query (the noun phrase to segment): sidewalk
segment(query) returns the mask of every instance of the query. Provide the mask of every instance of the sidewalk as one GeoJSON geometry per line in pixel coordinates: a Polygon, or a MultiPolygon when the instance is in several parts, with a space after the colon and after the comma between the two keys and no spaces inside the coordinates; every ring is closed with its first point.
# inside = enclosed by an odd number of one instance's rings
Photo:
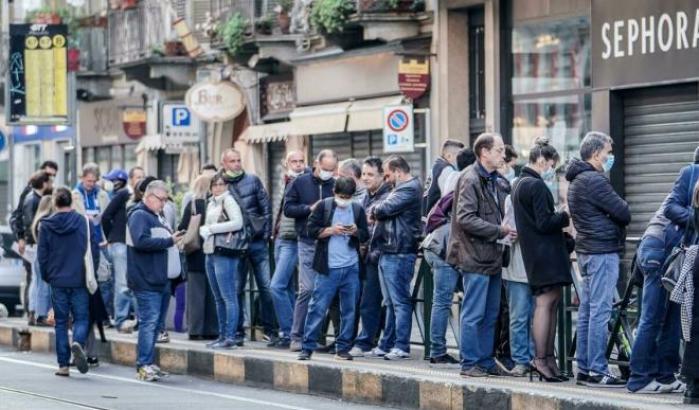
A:
{"type": "MultiPolygon", "coordinates": [[[[205,348],[203,342],[187,341],[185,335],[170,333],[172,340],[169,344],[159,344],[157,350],[159,365],[165,370],[173,373],[201,376],[235,384],[257,385],[284,391],[328,396],[348,401],[375,404],[400,408],[440,409],[483,409],[494,410],[525,409],[548,410],[599,409],[676,409],[681,407],[682,395],[633,395],[622,389],[591,389],[577,386],[572,382],[553,385],[537,382],[529,382],[528,378],[504,378],[464,379],[458,375],[459,367],[430,366],[429,362],[419,359],[404,361],[398,362],[361,358],[348,362],[336,362],[331,355],[316,353],[310,362],[298,362],[294,353],[266,348],[263,342],[248,342],[245,347],[230,351],[212,351],[205,348]]],[[[49,352],[54,350],[53,328],[28,327],[22,319],[0,320],[0,344],[14,346],[20,349],[49,352]]],[[[103,361],[134,366],[137,334],[122,335],[110,330],[106,332],[109,343],[98,343],[103,361]]]]}

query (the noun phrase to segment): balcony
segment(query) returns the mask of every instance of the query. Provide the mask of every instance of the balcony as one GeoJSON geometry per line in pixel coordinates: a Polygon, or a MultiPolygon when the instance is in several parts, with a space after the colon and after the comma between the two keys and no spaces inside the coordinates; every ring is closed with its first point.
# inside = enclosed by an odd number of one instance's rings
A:
{"type": "Polygon", "coordinates": [[[430,18],[425,11],[425,2],[421,0],[355,0],[356,8],[356,14],[349,17],[348,23],[363,26],[363,37],[365,41],[379,40],[388,42],[413,37],[419,35],[422,23],[430,18]]]}

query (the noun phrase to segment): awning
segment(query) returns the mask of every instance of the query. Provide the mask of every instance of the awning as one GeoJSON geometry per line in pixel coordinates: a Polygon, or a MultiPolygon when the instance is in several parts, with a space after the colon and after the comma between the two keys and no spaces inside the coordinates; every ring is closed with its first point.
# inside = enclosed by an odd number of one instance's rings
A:
{"type": "Polygon", "coordinates": [[[347,132],[358,131],[365,131],[370,130],[383,129],[384,111],[384,106],[400,105],[403,100],[403,96],[386,97],[354,101],[349,108],[349,119],[347,125],[347,132]]]}
{"type": "Polygon", "coordinates": [[[290,134],[291,136],[291,122],[281,122],[279,123],[274,123],[249,126],[242,133],[241,138],[248,143],[265,143],[277,141],[285,141],[290,134]]]}
{"type": "Polygon", "coordinates": [[[141,138],[141,139],[135,150],[136,154],[142,151],[155,151],[166,148],[164,143],[162,137],[159,133],[154,135],[147,135],[141,138]]]}
{"type": "Polygon", "coordinates": [[[348,109],[352,102],[341,102],[343,103],[328,104],[302,107],[298,107],[289,115],[291,120],[291,134],[296,135],[306,135],[336,133],[345,131],[348,109]]]}

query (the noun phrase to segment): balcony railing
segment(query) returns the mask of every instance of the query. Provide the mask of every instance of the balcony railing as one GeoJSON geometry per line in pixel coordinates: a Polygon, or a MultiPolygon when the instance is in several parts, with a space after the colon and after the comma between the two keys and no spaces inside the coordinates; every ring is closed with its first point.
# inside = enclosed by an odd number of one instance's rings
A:
{"type": "MultiPolygon", "coordinates": [[[[212,14],[218,21],[219,29],[219,33],[221,33],[226,24],[233,15],[238,14],[248,23],[246,34],[249,34],[251,38],[257,35],[280,35],[289,33],[290,17],[290,10],[284,13],[284,16],[280,17],[276,7],[282,2],[279,0],[214,0],[212,3],[212,14]]],[[[224,39],[219,37],[215,42],[214,46],[220,46],[224,39]]]]}
{"type": "Polygon", "coordinates": [[[424,1],[420,0],[355,0],[357,13],[363,14],[364,13],[400,13],[424,11],[424,1]]]}
{"type": "Polygon", "coordinates": [[[110,65],[123,65],[143,60],[163,53],[165,41],[171,39],[175,39],[171,26],[171,20],[167,7],[167,2],[152,0],[145,0],[138,3],[137,7],[123,10],[110,10],[108,14],[108,61],[110,65]]]}
{"type": "Polygon", "coordinates": [[[108,68],[107,35],[107,27],[86,27],[80,29],[77,35],[77,47],[80,51],[80,60],[79,71],[93,73],[102,73],[106,72],[108,68]]]}

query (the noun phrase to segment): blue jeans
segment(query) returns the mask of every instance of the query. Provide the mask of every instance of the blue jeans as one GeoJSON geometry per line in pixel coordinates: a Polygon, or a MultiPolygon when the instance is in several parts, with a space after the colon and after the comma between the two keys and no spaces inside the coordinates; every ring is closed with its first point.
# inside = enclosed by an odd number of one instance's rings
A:
{"type": "Polygon", "coordinates": [[[681,326],[680,321],[680,305],[669,302],[667,292],[663,287],[661,281],[661,268],[669,252],[664,246],[664,241],[651,237],[645,237],[640,244],[637,253],[637,260],[644,277],[641,314],[640,321],[632,352],[630,366],[631,374],[627,386],[629,390],[636,391],[644,387],[654,380],[665,384],[675,382],[674,374],[679,367],[680,359],[679,353],[681,326]]]}
{"type": "Polygon", "coordinates": [[[163,291],[134,291],[137,302],[139,325],[136,368],[151,365],[155,362],[155,346],[158,335],[158,329],[161,318],[160,319],[163,296],[163,291]]]}
{"type": "Polygon", "coordinates": [[[275,242],[275,270],[272,277],[270,289],[280,330],[280,337],[285,340],[290,339],[291,329],[293,322],[293,312],[296,299],[294,290],[293,275],[295,269],[298,261],[298,248],[296,240],[291,240],[277,239],[275,242]]]}
{"type": "Polygon", "coordinates": [[[118,329],[128,317],[132,308],[135,310],[135,299],[132,291],[128,288],[127,281],[127,246],[123,243],[111,243],[108,248],[114,275],[114,313],[115,325],[118,329]]]}
{"type": "Polygon", "coordinates": [[[51,288],[49,284],[42,279],[38,259],[32,263],[32,281],[30,285],[30,311],[34,311],[36,318],[43,317],[41,318],[46,318],[51,307],[51,288]]]}
{"type": "Polygon", "coordinates": [[[494,360],[493,353],[495,337],[495,328],[500,308],[501,286],[501,275],[487,275],[479,273],[462,273],[464,296],[462,304],[460,321],[461,325],[460,352],[462,369],[466,370],[478,366],[483,369],[490,370],[496,365],[494,360]]]}
{"type": "Polygon", "coordinates": [[[365,279],[362,284],[362,290],[360,304],[360,310],[361,330],[355,341],[355,345],[364,351],[370,351],[374,346],[376,336],[380,329],[381,324],[382,294],[379,276],[379,269],[377,263],[367,263],[365,266],[365,279]]]}
{"type": "Polygon", "coordinates": [[[161,296],[162,296],[160,312],[160,319],[158,325],[158,329],[157,329],[159,333],[166,331],[166,322],[168,314],[169,304],[171,297],[172,297],[171,286],[170,282],[168,282],[161,296]]]}
{"type": "MultiPolygon", "coordinates": [[[[260,301],[261,310],[260,318],[266,335],[275,333],[274,318],[274,306],[270,290],[270,271],[269,248],[266,240],[258,240],[250,243],[247,256],[253,271],[260,301]]],[[[239,274],[239,287],[238,292],[240,296],[238,300],[240,314],[238,320],[238,327],[237,331],[239,335],[244,335],[244,315],[243,296],[245,285],[247,281],[247,269],[249,265],[241,262],[238,266],[239,274]]]]}
{"type": "Polygon", "coordinates": [[[436,358],[447,354],[446,337],[446,333],[452,306],[454,293],[460,276],[459,272],[432,251],[424,250],[424,257],[427,262],[432,268],[433,282],[434,282],[430,332],[431,340],[431,357],[436,358]]]}
{"type": "Polygon", "coordinates": [[[55,347],[57,354],[57,359],[59,367],[68,367],[71,357],[68,332],[68,325],[69,317],[72,316],[73,320],[73,341],[78,343],[85,348],[89,330],[89,295],[86,288],[62,288],[52,287],[51,292],[53,303],[55,323],[55,347]]]}
{"type": "Polygon", "coordinates": [[[579,292],[580,305],[578,313],[576,357],[579,370],[584,373],[603,375],[608,373],[608,362],[606,356],[606,351],[609,335],[608,327],[611,316],[613,302],[619,274],[619,256],[616,252],[606,254],[578,254],[578,260],[583,280],[579,292]]]}
{"type": "Polygon", "coordinates": [[[529,284],[504,280],[510,317],[509,329],[511,357],[515,364],[525,365],[529,365],[533,357],[533,351],[534,351],[531,332],[532,318],[534,309],[533,298],[529,284]]]}
{"type": "Polygon", "coordinates": [[[335,296],[339,292],[340,308],[340,332],[336,342],[336,352],[345,352],[350,351],[355,320],[356,306],[359,295],[359,268],[357,264],[342,268],[330,268],[328,275],[317,274],[315,284],[308,310],[305,326],[303,342],[303,351],[314,351],[317,346],[317,340],[329,307],[335,296]]]}
{"type": "Polygon", "coordinates": [[[315,241],[308,239],[299,239],[298,244],[299,273],[298,280],[298,295],[294,309],[291,335],[291,339],[298,342],[302,341],[304,333],[306,317],[308,312],[309,304],[313,290],[317,273],[313,268],[313,263],[315,252],[315,241]]]}
{"type": "Polygon", "coordinates": [[[382,350],[387,351],[392,347],[391,339],[395,338],[395,347],[405,352],[410,352],[410,342],[412,327],[412,318],[413,306],[411,298],[411,282],[413,277],[416,258],[416,254],[383,254],[379,261],[379,269],[384,288],[384,303],[387,309],[386,324],[386,329],[379,345],[382,350]]]}
{"type": "Polygon", "coordinates": [[[109,276],[104,280],[100,280],[99,275],[97,275],[98,284],[104,305],[110,318],[115,317],[114,304],[114,271],[110,254],[107,248],[100,247],[98,269],[105,267],[108,269],[109,276]]]}
{"type": "Polygon", "coordinates": [[[233,340],[236,336],[236,331],[238,323],[239,310],[237,288],[239,270],[238,266],[240,262],[239,258],[230,257],[216,254],[206,255],[206,268],[207,274],[214,298],[217,313],[219,334],[221,338],[233,340]]]}

